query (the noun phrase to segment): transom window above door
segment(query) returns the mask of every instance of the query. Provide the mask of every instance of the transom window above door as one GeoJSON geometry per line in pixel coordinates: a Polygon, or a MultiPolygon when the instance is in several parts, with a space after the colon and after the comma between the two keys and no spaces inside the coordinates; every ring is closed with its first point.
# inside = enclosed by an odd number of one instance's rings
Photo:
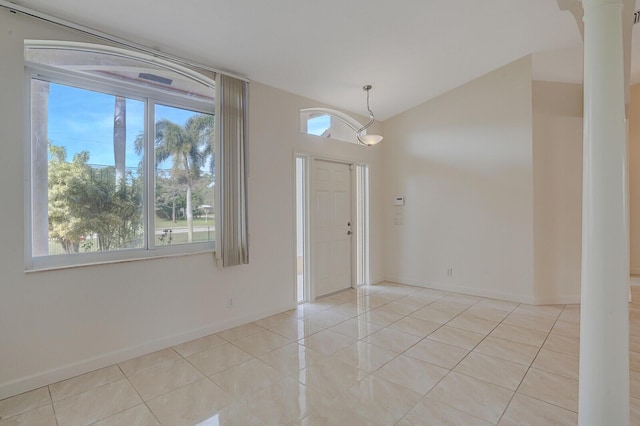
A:
{"type": "MultiPolygon", "coordinates": [[[[300,110],[300,120],[301,132],[311,135],[357,144],[356,135],[356,131],[362,127],[362,124],[345,113],[335,110],[327,108],[306,108],[300,110]]],[[[362,134],[366,134],[365,130],[362,134]]]]}

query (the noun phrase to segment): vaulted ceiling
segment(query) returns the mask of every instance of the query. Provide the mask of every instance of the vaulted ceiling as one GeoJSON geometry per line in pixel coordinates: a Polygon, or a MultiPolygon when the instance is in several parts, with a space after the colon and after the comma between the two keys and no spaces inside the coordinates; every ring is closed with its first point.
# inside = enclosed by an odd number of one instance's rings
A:
{"type": "Polygon", "coordinates": [[[88,1],[66,0],[18,0],[18,4],[195,61],[245,76],[250,79],[357,113],[365,113],[363,84],[372,83],[371,102],[378,119],[388,118],[528,54],[542,52],[540,64],[558,64],[555,56],[574,63],[566,78],[580,79],[581,67],[574,64],[581,59],[582,40],[572,14],[559,10],[556,0],[325,0],[321,1],[305,0],[118,0],[88,1]]]}

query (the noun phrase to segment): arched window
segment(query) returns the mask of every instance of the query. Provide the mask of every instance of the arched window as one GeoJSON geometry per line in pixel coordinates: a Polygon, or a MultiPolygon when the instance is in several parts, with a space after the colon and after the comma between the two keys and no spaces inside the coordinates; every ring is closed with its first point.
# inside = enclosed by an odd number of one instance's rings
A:
{"type": "Polygon", "coordinates": [[[335,110],[327,108],[306,108],[300,110],[300,118],[301,132],[307,134],[339,140],[352,143],[357,143],[356,138],[356,131],[362,127],[362,124],[345,113],[335,110]]]}
{"type": "Polygon", "coordinates": [[[184,253],[214,249],[215,227],[213,215],[215,175],[214,135],[215,123],[215,75],[211,72],[193,69],[142,53],[109,46],[70,42],[26,40],[25,45],[25,64],[28,72],[31,134],[27,159],[30,176],[27,214],[30,223],[28,241],[29,252],[27,268],[44,268],[146,257],[151,253],[184,253]]]}

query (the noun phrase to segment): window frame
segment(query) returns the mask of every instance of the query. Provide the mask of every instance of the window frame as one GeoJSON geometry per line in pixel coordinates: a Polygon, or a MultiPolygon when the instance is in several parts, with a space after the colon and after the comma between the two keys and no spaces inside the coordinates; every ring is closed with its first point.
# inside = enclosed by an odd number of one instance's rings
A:
{"type": "MultiPolygon", "coordinates": [[[[214,241],[186,243],[171,245],[155,245],[155,181],[156,177],[155,162],[155,106],[160,105],[193,111],[197,113],[212,114],[218,123],[214,102],[209,103],[199,99],[191,99],[186,96],[172,95],[163,90],[140,86],[132,83],[118,82],[97,76],[91,77],[69,70],[25,60],[24,93],[24,187],[25,221],[25,272],[77,267],[90,265],[125,262],[165,257],[216,252],[216,237],[214,241]],[[31,85],[33,78],[53,83],[144,102],[145,117],[144,128],[145,140],[143,158],[143,214],[144,246],[140,248],[118,249],[106,251],[38,256],[33,256],[33,215],[32,160],[31,85]]],[[[111,54],[118,51],[117,55],[153,64],[191,78],[195,71],[184,72],[185,67],[157,58],[147,57],[143,54],[113,47],[83,43],[44,42],[47,48],[67,49],[70,45],[72,49],[111,54]]],[[[194,80],[214,90],[215,82],[206,76],[200,74],[198,79],[194,80]]],[[[25,39],[25,49],[32,47],[41,47],[43,42],[29,44],[25,39]]],[[[217,191],[213,191],[214,202],[218,202],[217,191]]]]}
{"type": "MultiPolygon", "coordinates": [[[[366,147],[358,143],[356,136],[356,132],[364,126],[360,122],[349,115],[343,112],[334,109],[317,107],[301,108],[300,111],[300,129],[302,133],[310,136],[353,144],[366,148],[366,147]],[[330,116],[330,123],[329,130],[333,126],[334,120],[343,124],[354,132],[352,138],[328,137],[313,134],[308,132],[308,121],[314,114],[330,116]]],[[[361,135],[366,135],[368,131],[364,130],[361,135]]]]}

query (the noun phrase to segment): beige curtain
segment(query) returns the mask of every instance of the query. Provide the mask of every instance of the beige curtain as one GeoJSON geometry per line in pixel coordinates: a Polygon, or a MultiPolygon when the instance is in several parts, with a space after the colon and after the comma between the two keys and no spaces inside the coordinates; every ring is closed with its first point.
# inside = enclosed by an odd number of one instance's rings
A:
{"type": "Polygon", "coordinates": [[[216,253],[218,265],[225,267],[249,263],[247,200],[247,160],[246,156],[247,144],[247,82],[218,73],[216,80],[216,113],[217,117],[216,142],[216,189],[218,202],[216,220],[216,230],[217,234],[216,253]]]}

